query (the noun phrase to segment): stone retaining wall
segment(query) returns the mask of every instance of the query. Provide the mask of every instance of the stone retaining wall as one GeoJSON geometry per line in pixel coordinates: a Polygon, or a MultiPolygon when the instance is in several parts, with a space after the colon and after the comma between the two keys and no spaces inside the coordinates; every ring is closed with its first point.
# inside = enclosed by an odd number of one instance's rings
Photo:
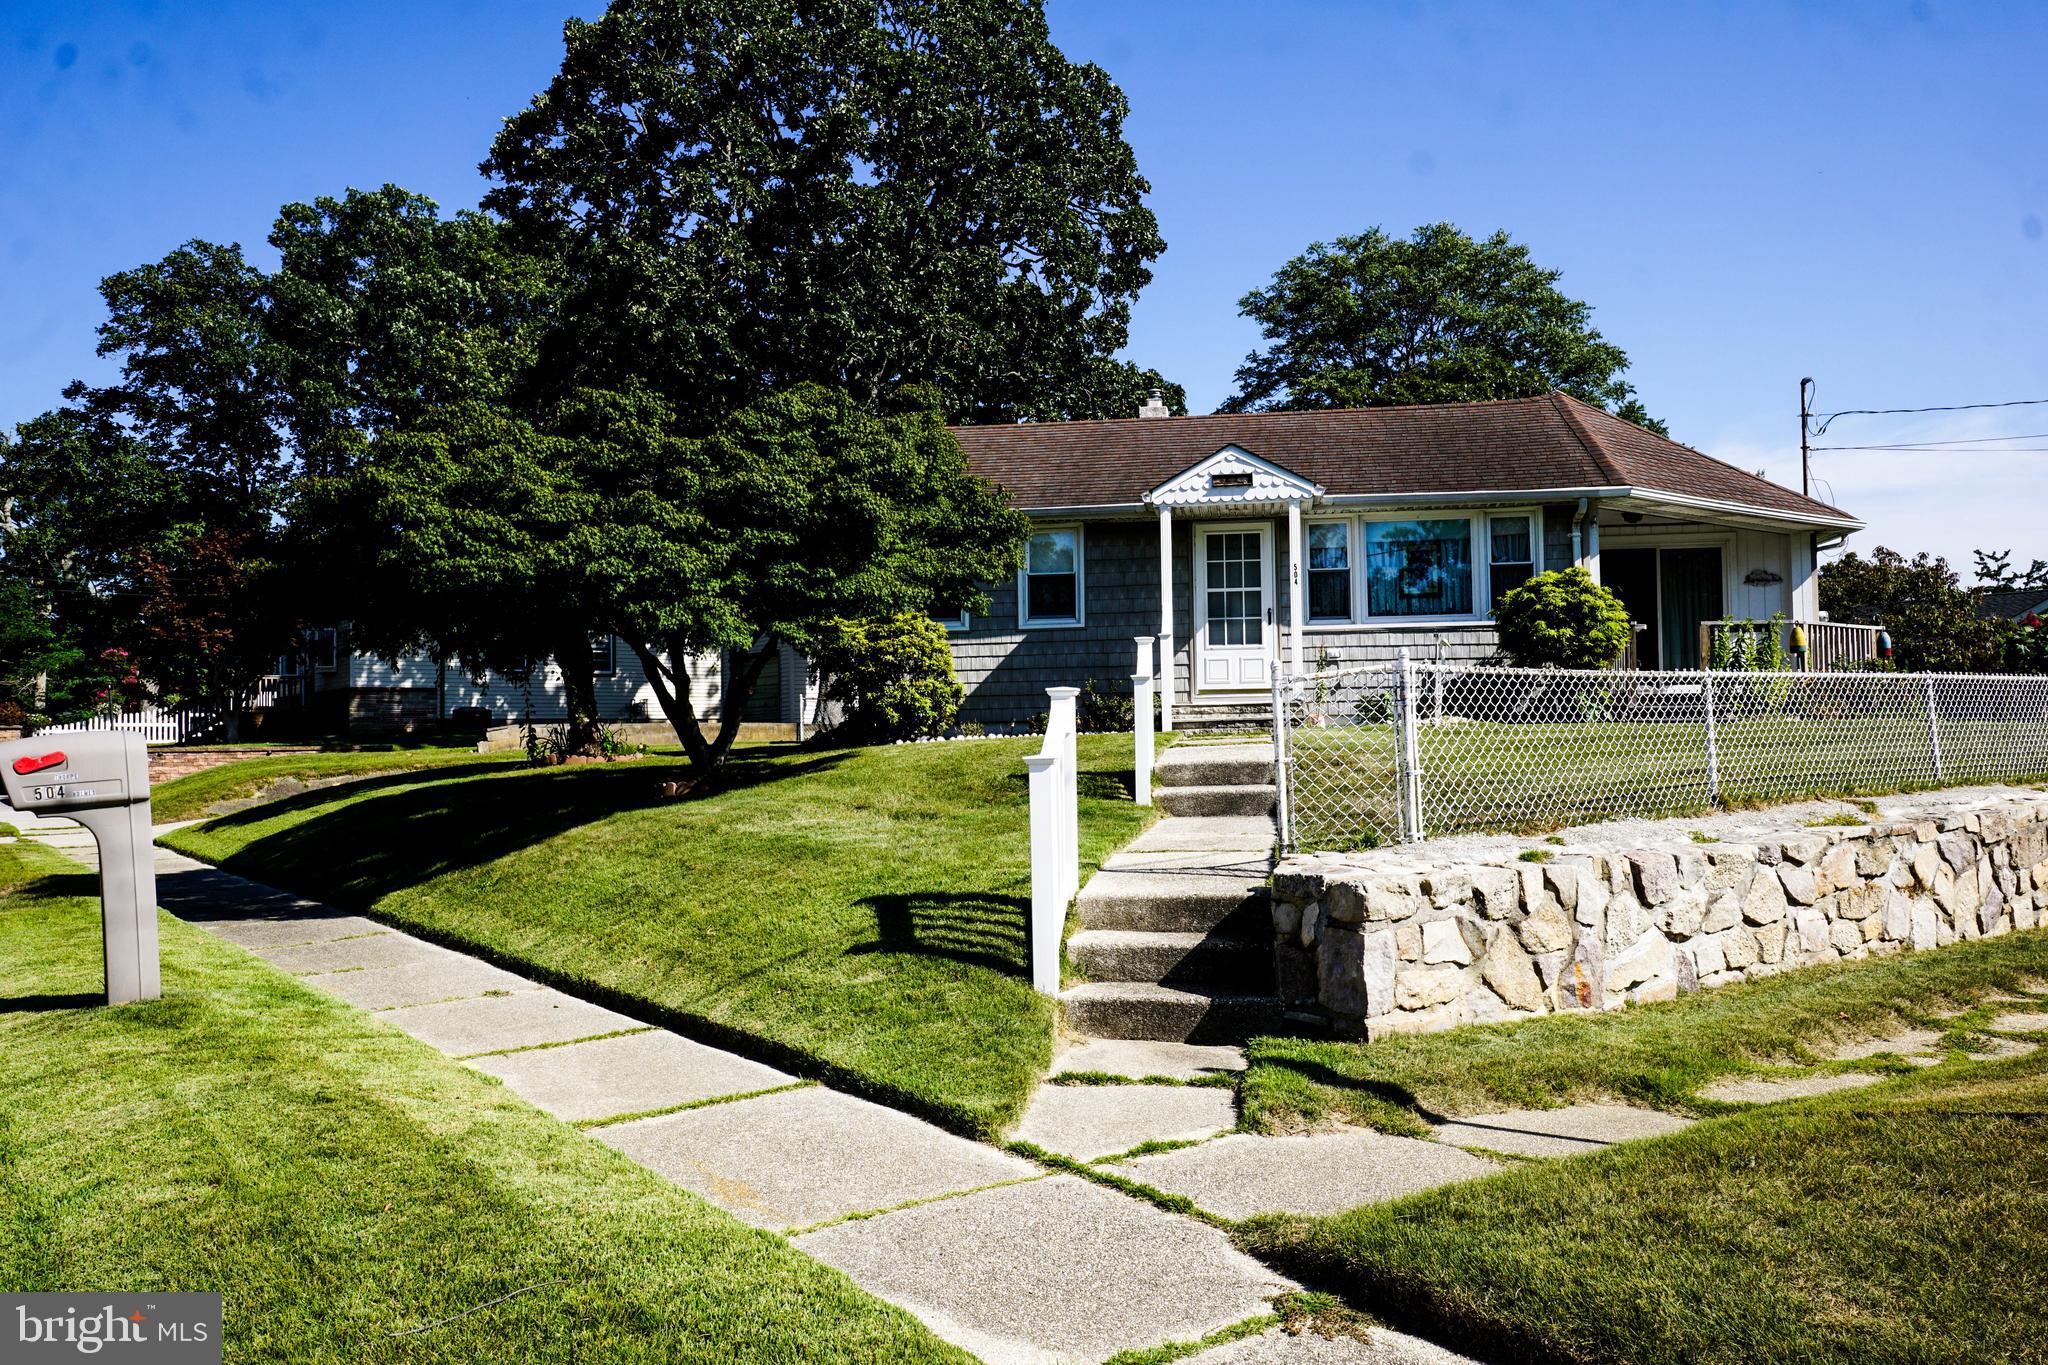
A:
{"type": "Polygon", "coordinates": [[[153,745],[148,752],[151,787],[159,786],[171,780],[191,773],[250,759],[318,752],[317,746],[291,747],[271,745],[263,747],[233,748],[198,748],[190,749],[153,745]]]}
{"type": "Polygon", "coordinates": [[[1797,816],[1762,813],[1738,831],[1704,844],[1689,836],[1702,822],[1667,822],[1671,831],[1621,845],[1594,827],[1573,832],[1561,848],[1533,841],[1454,840],[1434,856],[1428,844],[1362,854],[1289,857],[1276,869],[1273,900],[1278,986],[1292,1016],[1323,1021],[1343,1035],[1373,1037],[1565,1011],[1611,1009],[1832,960],[1931,947],[2048,923],[2048,795],[2008,788],[1990,798],[1893,798],[1866,825],[1809,827],[1797,816]],[[1548,862],[1520,861],[1517,852],[1533,847],[1549,853],[1548,862]]]}

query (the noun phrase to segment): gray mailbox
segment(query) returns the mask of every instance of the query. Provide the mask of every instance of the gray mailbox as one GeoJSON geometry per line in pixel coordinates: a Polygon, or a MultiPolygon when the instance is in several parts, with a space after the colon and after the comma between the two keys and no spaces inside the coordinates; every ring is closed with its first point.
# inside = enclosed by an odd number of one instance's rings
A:
{"type": "Polygon", "coordinates": [[[157,998],[161,995],[147,749],[140,735],[120,732],[79,732],[47,735],[0,744],[0,774],[8,804],[18,812],[69,817],[93,832],[100,858],[106,996],[109,1005],[157,998]]]}

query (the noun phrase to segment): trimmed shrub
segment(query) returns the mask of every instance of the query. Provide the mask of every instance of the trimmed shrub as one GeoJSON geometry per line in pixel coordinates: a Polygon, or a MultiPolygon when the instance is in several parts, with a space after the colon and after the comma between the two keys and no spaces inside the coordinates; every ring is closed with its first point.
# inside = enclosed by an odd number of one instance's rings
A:
{"type": "Polygon", "coordinates": [[[965,693],[955,674],[949,641],[942,626],[924,614],[906,613],[887,618],[834,621],[832,639],[819,650],[817,660],[825,698],[846,708],[847,718],[840,731],[856,738],[878,740],[910,739],[941,734],[953,723],[965,693]]]}
{"type": "Polygon", "coordinates": [[[1583,568],[1575,567],[1539,574],[1504,595],[1495,614],[1501,648],[1520,666],[1592,669],[1606,667],[1622,654],[1630,639],[1630,620],[1620,600],[1594,580],[1583,568]]]}

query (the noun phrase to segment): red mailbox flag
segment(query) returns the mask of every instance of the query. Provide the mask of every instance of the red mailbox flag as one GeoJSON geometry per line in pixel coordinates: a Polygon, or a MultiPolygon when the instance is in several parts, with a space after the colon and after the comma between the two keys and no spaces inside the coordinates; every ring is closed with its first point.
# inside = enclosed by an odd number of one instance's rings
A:
{"type": "Polygon", "coordinates": [[[66,754],[61,751],[54,751],[40,756],[26,756],[16,759],[12,766],[17,774],[26,775],[49,768],[61,766],[68,762],[66,754]]]}

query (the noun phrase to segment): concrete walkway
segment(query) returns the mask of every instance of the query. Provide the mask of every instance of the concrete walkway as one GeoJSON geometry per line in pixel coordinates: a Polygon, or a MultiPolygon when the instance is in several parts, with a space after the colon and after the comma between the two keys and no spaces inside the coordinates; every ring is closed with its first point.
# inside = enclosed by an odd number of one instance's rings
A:
{"type": "MultiPolygon", "coordinates": [[[[1095,1361],[1128,1350],[1192,1341],[1270,1311],[1273,1299],[1299,1287],[1236,1249],[1221,1229],[753,1061],[679,1036],[385,926],[158,849],[158,899],[166,910],[494,1077],[534,1104],[752,1224],[788,1235],[795,1245],[924,1320],[939,1335],[992,1362],[1095,1361]]],[[[1460,1360],[1427,1343],[1374,1327],[1366,1340],[1268,1334],[1192,1357],[1201,1360],[1442,1365],[1460,1360]]],[[[1242,1067],[1232,1049],[1206,1049],[1162,1061],[1157,1053],[1107,1051],[1079,1059],[1086,1069],[1160,1066],[1203,1074],[1242,1067]]],[[[1235,1123],[1231,1092],[1205,1087],[1114,1087],[1171,1090],[1186,1107],[1175,1131],[1206,1137],[1235,1123]]],[[[48,821],[34,837],[90,864],[96,859],[85,830],[48,821]]],[[[1099,1137],[1079,1144],[1093,1157],[1136,1145],[1106,1110],[1090,1116],[1099,1137]]],[[[1109,1088],[1069,1087],[1083,1101],[1109,1088]]]]}

